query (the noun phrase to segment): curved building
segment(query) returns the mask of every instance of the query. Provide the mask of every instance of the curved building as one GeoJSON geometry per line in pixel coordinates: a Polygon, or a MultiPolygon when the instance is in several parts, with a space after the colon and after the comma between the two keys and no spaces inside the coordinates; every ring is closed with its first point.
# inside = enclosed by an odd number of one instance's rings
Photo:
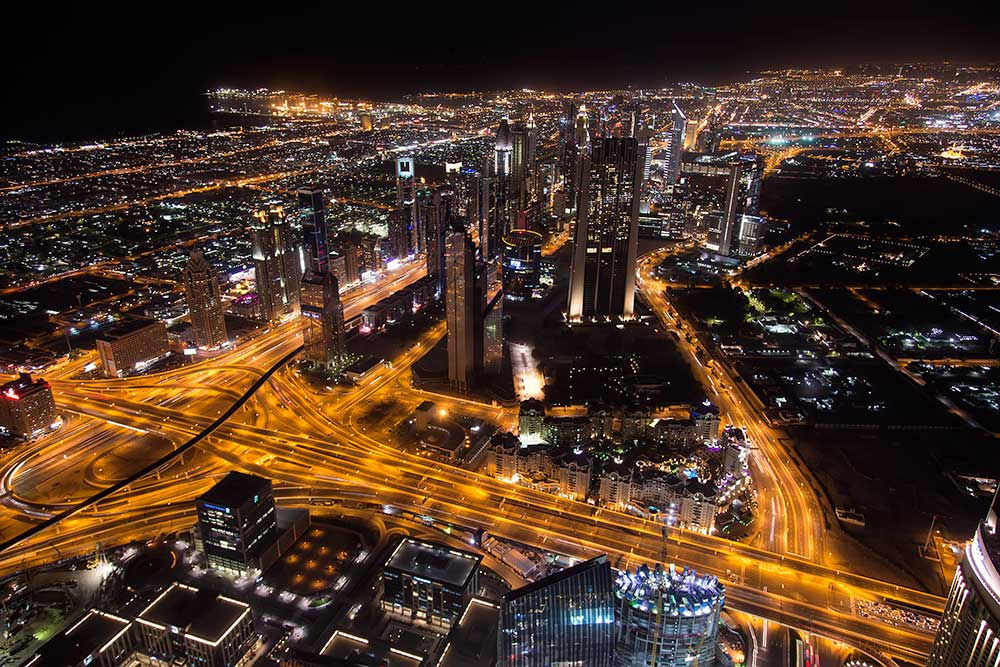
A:
{"type": "Polygon", "coordinates": [[[985,521],[980,524],[972,541],[968,544],[953,581],[928,663],[928,667],[996,667],[1000,662],[1000,572],[1000,538],[997,534],[997,496],[995,496],[985,521]]]}
{"type": "Polygon", "coordinates": [[[530,300],[541,287],[541,253],[543,237],[540,233],[526,229],[512,229],[502,239],[504,248],[503,261],[504,277],[503,275],[505,296],[511,300],[522,301],[530,300]]]}
{"type": "Polygon", "coordinates": [[[721,612],[725,599],[724,586],[713,576],[698,576],[693,570],[677,568],[671,563],[665,569],[657,565],[654,571],[643,565],[633,572],[623,571],[618,573],[616,585],[616,667],[711,667],[715,662],[717,638],[721,612]]]}

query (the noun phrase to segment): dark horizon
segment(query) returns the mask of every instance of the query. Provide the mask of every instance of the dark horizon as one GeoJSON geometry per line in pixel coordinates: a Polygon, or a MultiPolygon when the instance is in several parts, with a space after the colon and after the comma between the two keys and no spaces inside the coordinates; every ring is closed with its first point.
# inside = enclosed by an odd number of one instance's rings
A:
{"type": "Polygon", "coordinates": [[[265,14],[248,8],[182,5],[165,16],[135,8],[76,6],[44,16],[29,7],[8,40],[9,75],[2,138],[42,141],[101,139],[119,134],[183,128],[205,120],[203,91],[220,87],[267,88],[378,100],[397,99],[409,93],[530,89],[547,90],[650,87],[685,81],[710,84],[731,82],[765,69],[847,67],[864,62],[958,62],[981,65],[1000,61],[989,8],[957,17],[918,13],[907,3],[839,3],[835,13],[785,2],[764,4],[720,3],[702,6],[659,4],[613,15],[603,4],[586,2],[568,6],[507,6],[477,15],[469,4],[446,3],[424,12],[411,5],[379,5],[377,13],[359,5],[331,9],[271,8],[265,14]]]}

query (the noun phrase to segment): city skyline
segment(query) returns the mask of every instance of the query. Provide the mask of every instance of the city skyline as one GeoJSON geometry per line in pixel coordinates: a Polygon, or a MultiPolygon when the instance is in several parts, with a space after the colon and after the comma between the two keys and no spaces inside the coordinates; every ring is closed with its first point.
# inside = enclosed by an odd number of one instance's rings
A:
{"type": "MultiPolygon", "coordinates": [[[[603,87],[408,92],[442,46],[396,61],[398,74],[379,83],[395,95],[331,95],[320,85],[222,84],[193,94],[209,124],[192,130],[176,112],[171,130],[99,140],[70,138],[83,124],[65,123],[66,140],[46,146],[4,140],[0,173],[0,330],[0,631],[0,659],[19,667],[195,663],[213,667],[553,667],[880,667],[894,664],[994,667],[1000,656],[1000,551],[996,528],[1000,477],[1000,67],[931,62],[800,69],[791,65],[732,78],[629,86],[665,53],[628,26],[658,16],[635,11],[615,23],[581,15],[538,28],[502,76],[536,61],[540,77],[560,70],[549,30],[573,31],[591,63],[598,53],[628,74],[603,87]]],[[[722,30],[734,48],[774,12],[766,7],[751,23],[722,30]]],[[[193,40],[208,75],[229,31],[211,49],[193,40]]],[[[516,40],[547,12],[541,9],[499,36],[516,40]]],[[[320,44],[306,44],[302,69],[321,70],[320,44]]],[[[163,80],[163,113],[180,98],[163,80]]],[[[249,51],[231,48],[240,68],[255,62],[249,51]]],[[[558,42],[563,60],[577,56],[575,42],[558,42]]],[[[669,48],[692,48],[699,26],[669,48]]],[[[365,65],[373,72],[393,60],[384,53],[365,65]]],[[[392,42],[394,58],[421,42],[392,42]]],[[[673,14],[674,24],[700,17],[700,10],[673,14]]]]}

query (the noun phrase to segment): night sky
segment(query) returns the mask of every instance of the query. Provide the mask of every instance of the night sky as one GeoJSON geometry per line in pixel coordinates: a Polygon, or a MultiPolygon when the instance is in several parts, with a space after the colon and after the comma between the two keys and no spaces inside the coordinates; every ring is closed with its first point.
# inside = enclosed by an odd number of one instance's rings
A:
{"type": "Polygon", "coordinates": [[[46,140],[90,138],[194,125],[205,110],[199,92],[218,86],[255,86],[384,99],[427,90],[485,90],[518,87],[577,89],[584,87],[652,86],[684,79],[722,83],[768,67],[842,65],[865,61],[948,60],[970,62],[1000,61],[1000,39],[996,39],[1000,3],[841,2],[761,3],[676,1],[503,4],[472,1],[462,3],[327,1],[317,10],[302,2],[272,2],[261,8],[254,2],[208,7],[211,2],[131,3],[126,5],[77,3],[71,9],[40,2],[18,3],[18,10],[5,10],[3,138],[46,140]]]}

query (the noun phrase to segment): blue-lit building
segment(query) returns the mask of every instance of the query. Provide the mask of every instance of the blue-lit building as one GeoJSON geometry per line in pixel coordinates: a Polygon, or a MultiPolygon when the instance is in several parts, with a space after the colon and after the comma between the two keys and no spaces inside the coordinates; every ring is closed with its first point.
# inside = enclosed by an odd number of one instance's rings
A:
{"type": "Polygon", "coordinates": [[[553,665],[578,665],[590,667],[609,667],[613,666],[615,605],[612,571],[605,554],[556,573],[505,595],[501,604],[497,663],[498,667],[549,667],[553,665]]]}
{"type": "Polygon", "coordinates": [[[201,542],[209,567],[241,573],[260,568],[260,557],[277,538],[278,530],[273,490],[270,480],[234,471],[230,473],[197,500],[198,527],[201,542]]]}
{"type": "Polygon", "coordinates": [[[699,576],[689,568],[679,569],[671,564],[664,569],[658,565],[652,570],[643,564],[633,572],[623,571],[618,573],[615,589],[616,603],[616,650],[615,667],[710,667],[715,664],[720,615],[725,601],[724,587],[713,576],[699,576]]]}

